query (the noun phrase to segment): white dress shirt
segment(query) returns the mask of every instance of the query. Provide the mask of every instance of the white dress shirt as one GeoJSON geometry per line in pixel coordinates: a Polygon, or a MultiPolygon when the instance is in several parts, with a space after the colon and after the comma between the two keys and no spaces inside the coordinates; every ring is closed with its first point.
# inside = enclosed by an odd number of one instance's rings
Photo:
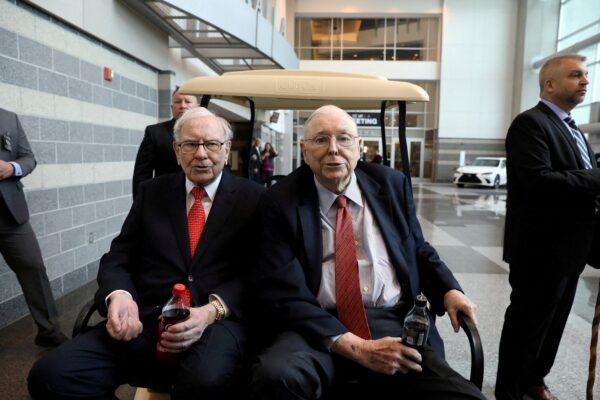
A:
{"type": "MultiPolygon", "coordinates": [[[[366,307],[392,307],[398,304],[401,298],[401,288],[394,268],[390,261],[382,235],[375,219],[359,188],[355,174],[352,173],[350,183],[342,194],[348,199],[348,207],[352,218],[353,228],[356,244],[356,252],[359,269],[359,280],[363,301],[366,307]]],[[[322,277],[317,299],[321,306],[326,309],[331,309],[336,307],[335,290],[335,232],[337,209],[335,202],[338,195],[323,187],[315,178],[319,201],[322,239],[323,246],[322,269],[322,277]]]]}

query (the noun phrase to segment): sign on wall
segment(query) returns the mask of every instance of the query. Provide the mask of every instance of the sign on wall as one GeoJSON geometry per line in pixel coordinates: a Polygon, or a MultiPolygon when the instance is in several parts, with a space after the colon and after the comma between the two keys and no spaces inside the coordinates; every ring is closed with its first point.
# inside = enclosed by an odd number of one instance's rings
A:
{"type": "Polygon", "coordinates": [[[357,126],[380,126],[380,113],[349,113],[354,120],[357,126]]]}

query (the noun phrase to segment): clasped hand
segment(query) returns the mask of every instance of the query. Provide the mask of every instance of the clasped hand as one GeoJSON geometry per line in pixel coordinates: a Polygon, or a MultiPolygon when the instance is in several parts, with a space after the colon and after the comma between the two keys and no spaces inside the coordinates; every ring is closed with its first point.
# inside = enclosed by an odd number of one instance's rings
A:
{"type": "Polygon", "coordinates": [[[108,309],[108,320],[106,326],[107,331],[111,337],[117,340],[129,341],[137,337],[142,331],[143,326],[139,318],[137,303],[127,294],[123,293],[115,293],[110,296],[110,301],[108,309]]]}
{"type": "Polygon", "coordinates": [[[0,160],[0,180],[3,180],[12,177],[14,174],[14,168],[13,164],[10,163],[3,160],[0,160]]]}

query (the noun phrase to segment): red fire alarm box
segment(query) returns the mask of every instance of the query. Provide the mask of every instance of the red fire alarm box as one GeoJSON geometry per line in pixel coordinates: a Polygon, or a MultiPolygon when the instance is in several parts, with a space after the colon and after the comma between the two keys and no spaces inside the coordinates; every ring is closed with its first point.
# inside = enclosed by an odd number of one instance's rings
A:
{"type": "Polygon", "coordinates": [[[113,77],[113,73],[112,69],[108,67],[104,67],[104,79],[107,81],[112,81],[113,77]]]}

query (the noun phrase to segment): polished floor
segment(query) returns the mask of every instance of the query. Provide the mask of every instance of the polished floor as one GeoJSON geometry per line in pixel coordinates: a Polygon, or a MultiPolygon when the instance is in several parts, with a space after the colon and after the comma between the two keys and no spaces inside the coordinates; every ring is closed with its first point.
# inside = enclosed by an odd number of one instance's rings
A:
{"type": "MultiPolygon", "coordinates": [[[[506,195],[504,190],[469,188],[458,189],[450,185],[440,184],[414,183],[415,200],[425,238],[436,247],[442,258],[457,277],[466,293],[478,306],[479,329],[485,352],[485,364],[484,393],[492,400],[497,362],[498,342],[510,291],[507,279],[508,266],[501,261],[503,231],[506,195]]],[[[587,374],[588,352],[591,322],[600,274],[596,270],[586,269],[580,281],[574,308],[569,319],[553,370],[546,382],[560,399],[584,399],[587,374]]],[[[25,318],[0,331],[0,399],[27,399],[25,378],[31,365],[36,358],[43,354],[42,349],[33,345],[34,326],[29,318],[25,318]]],[[[467,376],[470,368],[468,341],[462,332],[456,334],[452,331],[448,318],[438,319],[438,326],[445,340],[448,361],[457,370],[467,376]]],[[[95,287],[92,283],[59,301],[63,326],[70,328],[80,305],[91,297],[95,287]]],[[[133,398],[131,389],[121,388],[119,395],[122,400],[133,398]]],[[[600,389],[596,388],[596,397],[600,397],[600,389]]]]}

